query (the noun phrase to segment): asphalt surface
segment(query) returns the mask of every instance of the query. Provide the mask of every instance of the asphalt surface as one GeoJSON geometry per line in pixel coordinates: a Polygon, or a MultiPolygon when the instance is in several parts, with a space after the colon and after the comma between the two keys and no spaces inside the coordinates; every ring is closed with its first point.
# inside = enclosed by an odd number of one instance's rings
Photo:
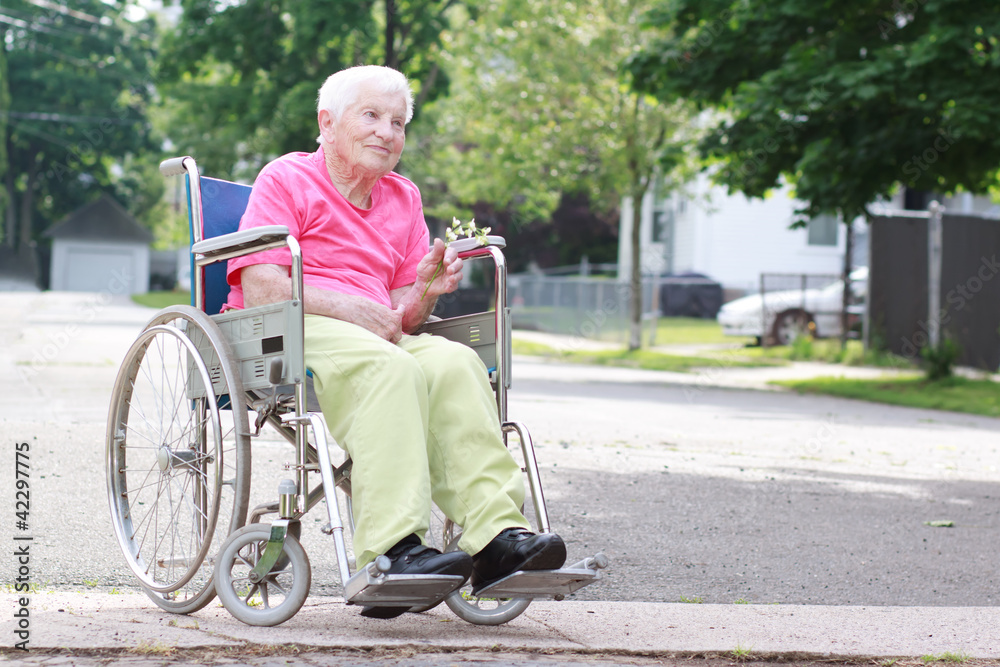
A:
{"type": "MultiPolygon", "coordinates": [[[[401,622],[364,622],[341,603],[329,540],[306,522],[303,541],[314,567],[312,595],[284,635],[265,635],[304,646],[344,647],[343,627],[355,628],[354,648],[385,644],[401,634],[400,646],[444,647],[440,628],[458,628],[456,650],[529,647],[530,651],[605,651],[638,659],[749,647],[761,654],[918,656],[946,652],[1000,658],[1000,616],[997,612],[1000,477],[997,435],[1000,420],[792,394],[767,388],[766,381],[777,374],[831,372],[808,365],[785,369],[712,369],[698,375],[556,365],[517,359],[510,415],[529,426],[534,436],[553,527],[567,539],[572,560],[601,550],[612,559],[604,580],[562,603],[536,602],[506,630],[472,627],[439,609],[401,622]],[[328,623],[339,630],[333,644],[293,633],[328,623]],[[631,622],[647,646],[607,628],[631,622]],[[768,622],[753,634],[751,618],[768,622]]],[[[0,372],[0,442],[5,460],[3,488],[13,489],[14,444],[27,441],[31,451],[31,525],[35,603],[83,609],[79,614],[49,609],[36,617],[36,647],[76,647],[78,659],[102,659],[84,650],[133,650],[142,636],[100,640],[87,624],[119,630],[123,621],[157,632],[187,618],[211,631],[190,631],[204,647],[205,636],[236,636],[237,623],[216,606],[180,620],[158,611],[135,590],[112,534],[104,491],[103,446],[108,395],[118,363],[150,312],[111,295],[0,293],[0,372]]],[[[290,449],[266,436],[254,443],[256,498],[270,498],[290,449]]],[[[17,564],[10,557],[0,562],[5,582],[13,581],[17,564]]],[[[0,531],[7,545],[15,534],[13,513],[0,531]]],[[[16,607],[9,585],[4,603],[16,607]]]]}

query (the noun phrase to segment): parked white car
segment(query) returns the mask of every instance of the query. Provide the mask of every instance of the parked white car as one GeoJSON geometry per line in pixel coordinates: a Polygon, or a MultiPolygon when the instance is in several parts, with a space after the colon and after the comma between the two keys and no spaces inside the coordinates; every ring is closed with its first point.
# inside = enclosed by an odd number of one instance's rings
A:
{"type": "MultiPolygon", "coordinates": [[[[783,345],[791,343],[797,336],[808,333],[817,338],[838,337],[841,333],[841,312],[844,287],[841,279],[821,289],[789,290],[765,293],[763,300],[760,294],[753,294],[732,301],[723,305],[717,316],[724,335],[749,337],[755,337],[759,342],[768,337],[772,343],[783,345]]],[[[864,267],[851,272],[851,292],[849,312],[853,321],[857,321],[863,313],[863,304],[867,291],[868,268],[864,267]]]]}

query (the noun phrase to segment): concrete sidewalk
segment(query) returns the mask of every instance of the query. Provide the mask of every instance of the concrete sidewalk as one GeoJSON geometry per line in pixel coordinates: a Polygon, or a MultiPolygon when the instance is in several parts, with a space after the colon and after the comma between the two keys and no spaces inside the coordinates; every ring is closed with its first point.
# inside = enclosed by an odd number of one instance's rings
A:
{"type": "MultiPolygon", "coordinates": [[[[328,649],[417,648],[423,652],[464,650],[647,656],[732,655],[734,651],[748,651],[758,659],[803,659],[881,657],[915,658],[946,653],[984,659],[1000,659],[1000,608],[875,607],[667,604],[619,602],[535,601],[524,614],[506,625],[495,627],[469,625],[443,605],[422,614],[411,614],[389,621],[365,619],[338,598],[310,597],[296,616],[281,626],[266,628],[249,627],[232,618],[217,601],[190,617],[163,613],[142,594],[112,594],[93,592],[40,592],[30,597],[29,649],[94,650],[154,652],[157,647],[210,648],[287,645],[328,649]]],[[[0,626],[7,647],[17,642],[16,622],[5,620],[0,626]]],[[[4,618],[11,619],[18,602],[13,595],[4,594],[4,618]]]]}

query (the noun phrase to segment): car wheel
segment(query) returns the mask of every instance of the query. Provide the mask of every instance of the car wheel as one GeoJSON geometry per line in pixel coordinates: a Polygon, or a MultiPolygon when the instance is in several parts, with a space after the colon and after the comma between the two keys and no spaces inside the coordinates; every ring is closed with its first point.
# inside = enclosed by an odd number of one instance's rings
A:
{"type": "Polygon", "coordinates": [[[810,334],[814,327],[813,320],[809,314],[800,310],[791,310],[779,314],[775,321],[772,331],[772,337],[777,345],[789,345],[800,336],[810,334]]]}

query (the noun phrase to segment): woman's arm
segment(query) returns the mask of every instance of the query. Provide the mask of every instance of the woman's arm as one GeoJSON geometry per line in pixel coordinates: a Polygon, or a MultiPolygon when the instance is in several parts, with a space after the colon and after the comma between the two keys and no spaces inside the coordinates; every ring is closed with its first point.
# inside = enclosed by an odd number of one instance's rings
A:
{"type": "MultiPolygon", "coordinates": [[[[304,313],[317,314],[353,323],[366,329],[392,343],[398,342],[402,337],[403,308],[394,303],[394,310],[362,297],[334,292],[305,285],[303,296],[304,313]]],[[[242,268],[241,275],[245,306],[251,307],[284,301],[291,299],[292,283],[288,267],[271,264],[258,264],[242,268]]]]}
{"type": "Polygon", "coordinates": [[[454,291],[458,286],[462,276],[461,272],[463,263],[455,250],[447,248],[441,239],[435,239],[434,244],[428,253],[419,263],[416,270],[417,277],[414,283],[391,291],[389,296],[394,310],[404,309],[401,324],[403,333],[412,333],[422,326],[432,311],[438,296],[454,291]],[[434,275],[438,268],[439,264],[443,264],[443,268],[434,275]]]}

